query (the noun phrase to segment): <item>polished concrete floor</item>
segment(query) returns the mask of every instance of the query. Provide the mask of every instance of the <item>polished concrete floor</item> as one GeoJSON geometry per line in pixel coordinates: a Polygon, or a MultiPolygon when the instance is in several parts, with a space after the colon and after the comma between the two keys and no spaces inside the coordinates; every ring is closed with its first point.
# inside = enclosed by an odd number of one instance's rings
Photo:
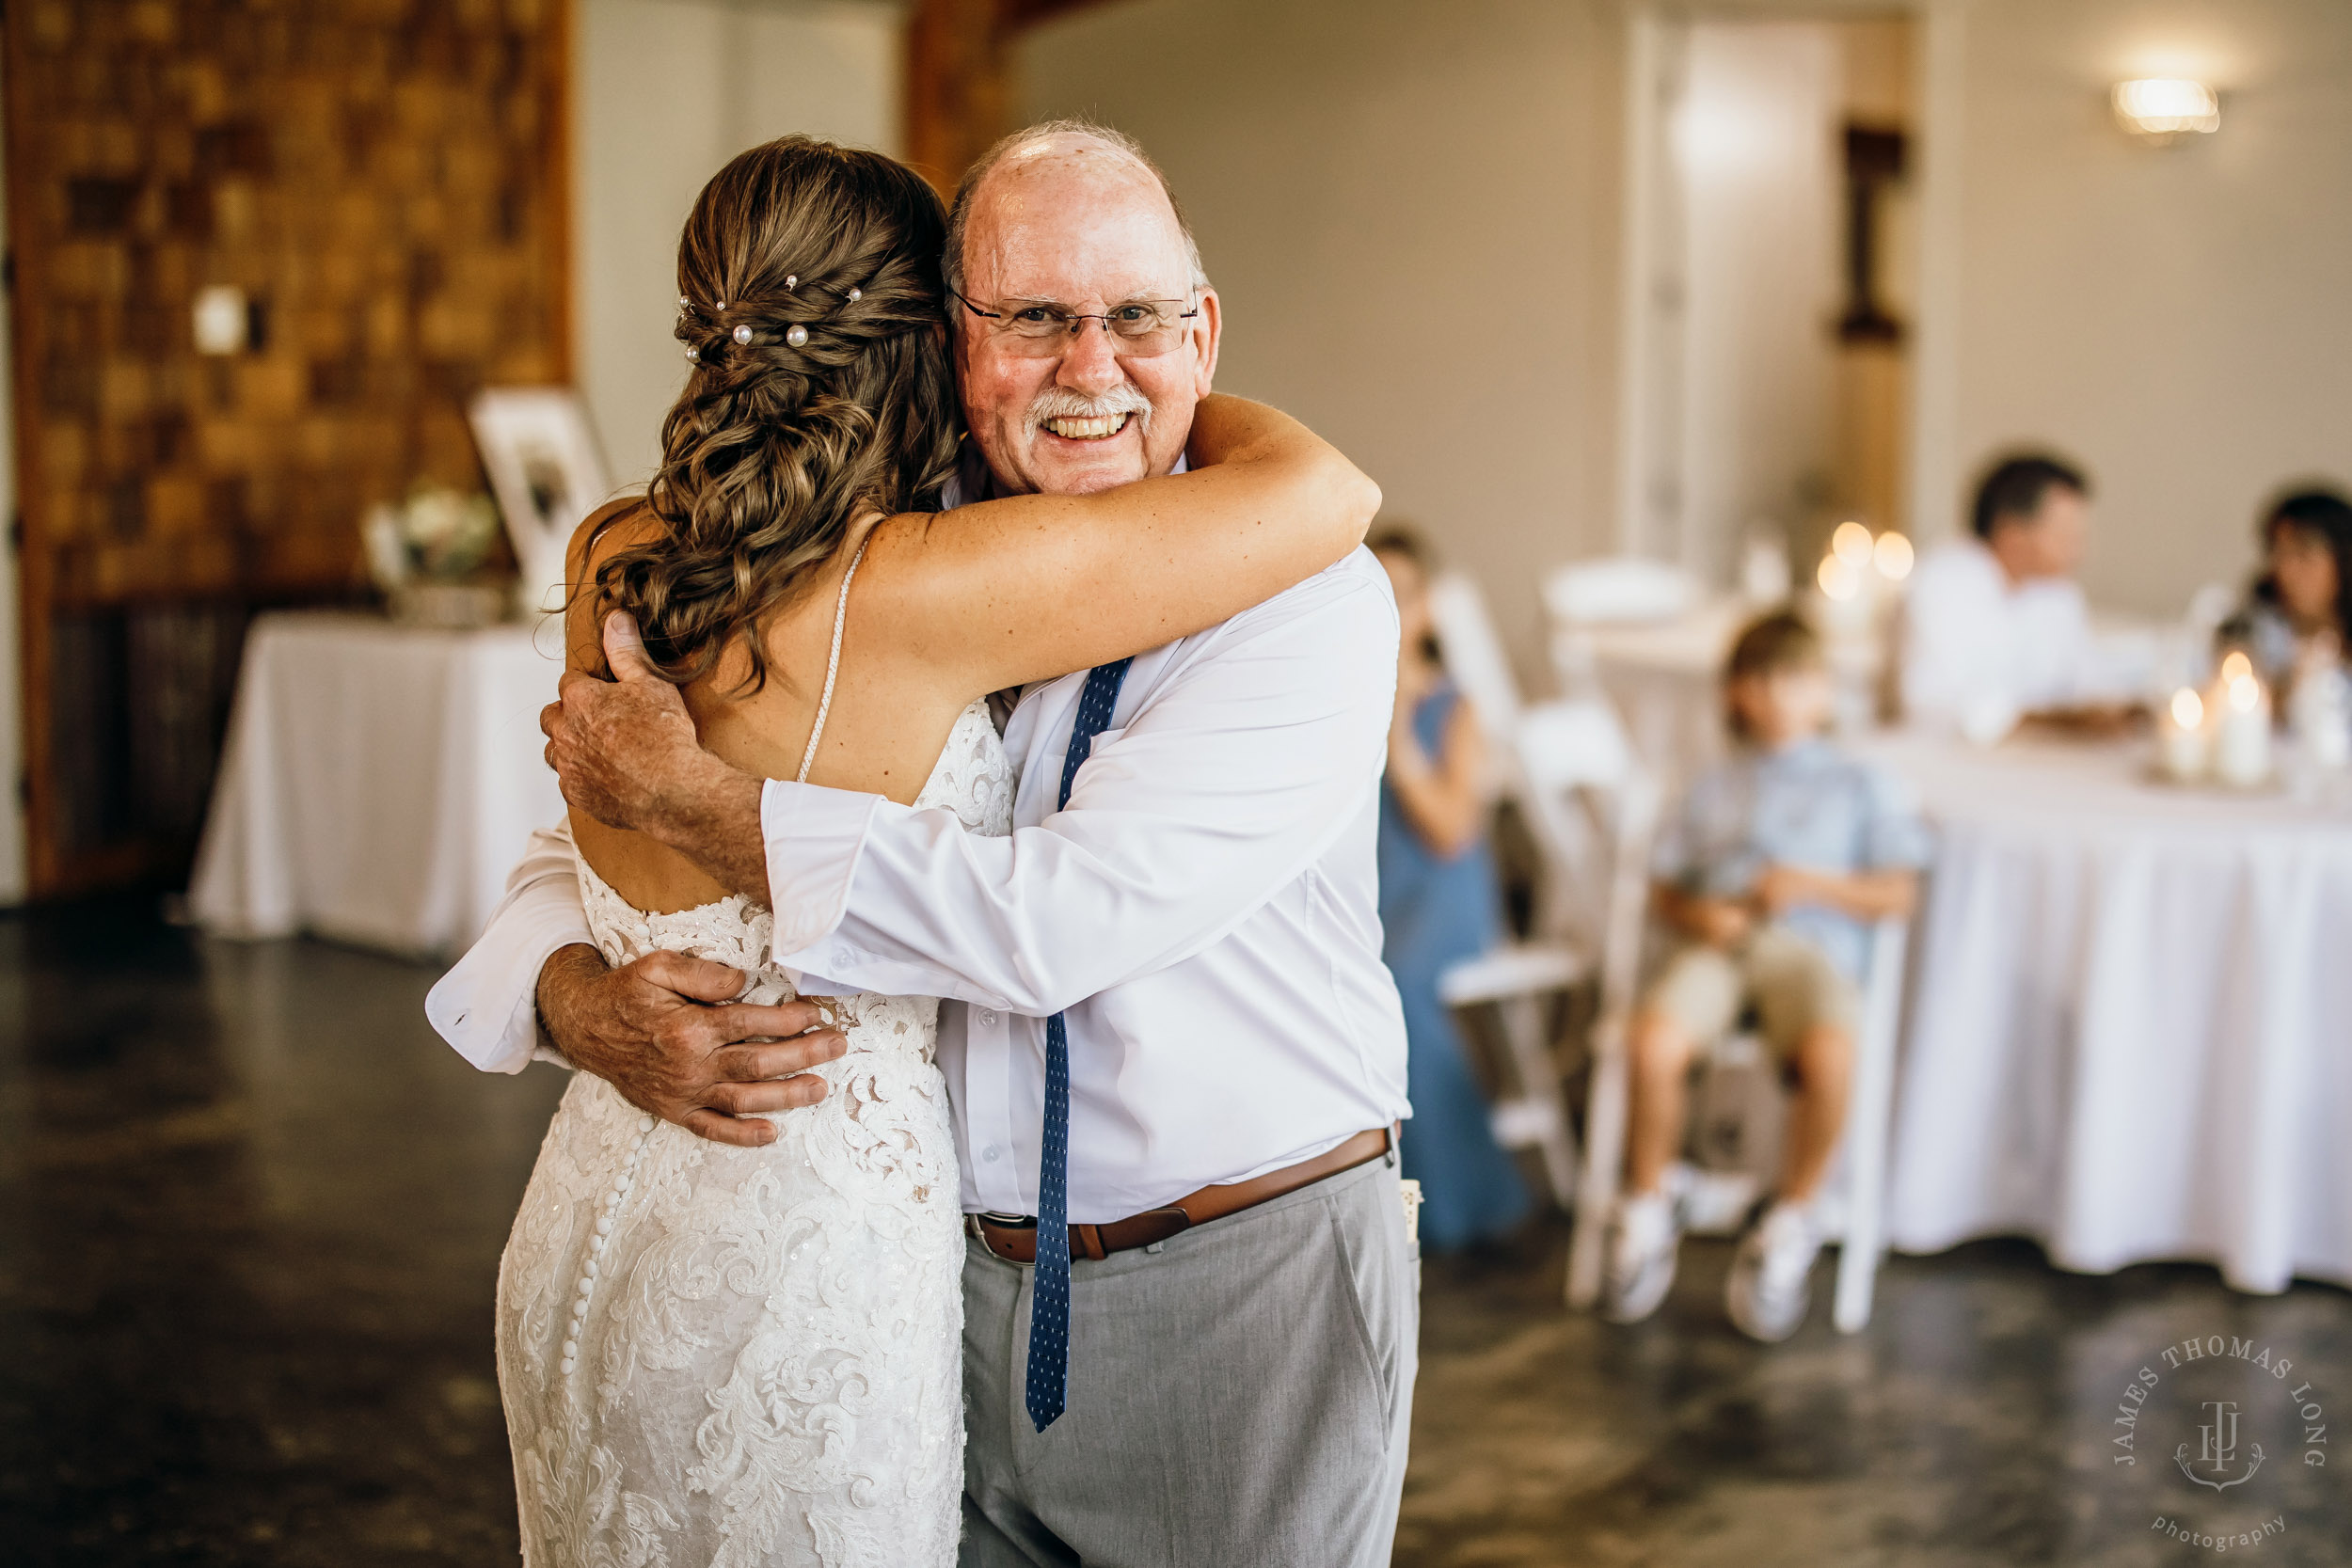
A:
{"type": "MultiPolygon", "coordinates": [[[[315,943],[218,945],[161,926],[145,901],[126,900],[0,918],[0,1564],[425,1565],[513,1560],[512,1497],[487,1328],[496,1255],[561,1081],[551,1069],[507,1079],[476,1075],[434,1040],[420,1015],[429,970],[315,943]]],[[[2283,1524],[2246,1552],[2282,1564],[2352,1563],[2352,1463],[2313,1468],[2284,1389],[2352,1418],[2352,1295],[2316,1286],[2265,1300],[2231,1294],[2203,1268],[2145,1268],[2097,1280],[2054,1274],[2026,1245],[1995,1243],[1888,1265],[1871,1328],[1847,1340],[1818,1319],[1788,1346],[1754,1347],[1724,1326],[1718,1299],[1727,1248],[1692,1243],[1676,1295],[1654,1322],[1622,1330],[1558,1310],[1561,1235],[1547,1230],[1514,1257],[1429,1263],[1414,1457],[1395,1560],[1418,1568],[1480,1565],[2154,1564],[2207,1556],[2151,1524],[2171,1518],[2204,1535],[2283,1524]],[[2191,1487],[2171,1458],[2183,1442],[2196,1457],[2202,1400],[2241,1401],[2245,1445],[2266,1444],[2267,1465],[2229,1492],[2191,1487]],[[2295,1384],[2275,1384],[2233,1360],[2169,1367],[2163,1346],[2218,1334],[2296,1360],[2295,1384]],[[2161,1383],[2137,1414],[2135,1466],[2114,1465],[2115,1415],[2137,1369],[2153,1363],[2161,1383]]]]}

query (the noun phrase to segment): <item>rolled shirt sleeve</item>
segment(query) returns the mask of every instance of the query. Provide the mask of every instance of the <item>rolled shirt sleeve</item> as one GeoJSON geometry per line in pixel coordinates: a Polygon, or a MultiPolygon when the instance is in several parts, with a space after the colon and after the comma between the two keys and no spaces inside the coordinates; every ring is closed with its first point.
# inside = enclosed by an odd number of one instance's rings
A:
{"type": "MultiPolygon", "coordinates": [[[[1397,643],[1396,612],[1375,566],[1344,562],[1305,585],[1177,646],[1178,654],[1121,695],[1125,724],[1103,733],[1077,774],[1069,806],[1003,838],[966,833],[953,815],[803,785],[770,784],[762,800],[771,882],[778,900],[779,963],[881,993],[939,995],[1036,1018],[1200,953],[1309,869],[1358,816],[1381,764],[1392,702],[1397,643]]],[[[1037,742],[1054,747],[1054,779],[1068,741],[1068,727],[1037,742]]]]}
{"type": "Polygon", "coordinates": [[[575,848],[567,818],[532,834],[483,935],[427,994],[426,1014],[437,1033],[466,1059],[481,1070],[517,1073],[536,1059],[569,1066],[539,1029],[535,1005],[536,984],[548,957],[569,944],[594,944],[577,879],[575,848]]]}

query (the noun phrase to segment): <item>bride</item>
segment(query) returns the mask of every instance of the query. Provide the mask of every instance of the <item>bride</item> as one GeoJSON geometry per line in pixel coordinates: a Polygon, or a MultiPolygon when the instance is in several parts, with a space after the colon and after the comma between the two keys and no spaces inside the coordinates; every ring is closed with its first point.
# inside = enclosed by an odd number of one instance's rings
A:
{"type": "MultiPolygon", "coordinates": [[[[986,695],[1136,653],[1216,624],[1332,563],[1359,543],[1378,495],[1339,454],[1283,415],[1233,398],[1204,399],[1190,433],[1190,472],[1085,497],[1020,497],[930,513],[961,440],[940,267],[946,216],[928,184],[889,158],[791,137],[742,153],[704,188],[680,238],[678,334],[694,367],[663,428],[664,458],[645,498],[601,511],[575,540],[566,644],[573,668],[603,673],[597,629],[611,610],[630,612],[662,672],[680,683],[705,746],[737,766],[949,811],[976,832],[1009,832],[1012,783],[986,695]]],[[[936,1001],[865,994],[823,1001],[848,1043],[815,1106],[776,1117],[776,1139],[753,1148],[710,1142],[642,1113],[598,1077],[576,1075],[545,1139],[502,1261],[498,1298],[498,1363],[516,1468],[525,1561],[553,1568],[701,1568],[707,1564],[943,1568],[956,1560],[961,1480],[960,1201],[945,1083],[932,1063],[936,1001]]],[[[573,815],[586,911],[609,962],[668,948],[751,972],[753,1003],[790,999],[791,977],[770,964],[771,916],[653,840],[573,815]]],[[[1166,352],[1183,342],[1184,321],[1121,322],[1120,354],[1166,352]]],[[[1079,433],[1146,418],[1113,399],[1079,433]]],[[[1057,420],[1087,395],[1056,388],[1057,420]]]]}

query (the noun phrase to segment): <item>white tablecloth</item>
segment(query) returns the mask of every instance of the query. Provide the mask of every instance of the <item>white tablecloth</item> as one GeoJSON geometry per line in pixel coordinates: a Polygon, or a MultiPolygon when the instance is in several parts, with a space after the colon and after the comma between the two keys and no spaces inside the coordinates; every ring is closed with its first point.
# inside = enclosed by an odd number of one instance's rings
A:
{"type": "Polygon", "coordinates": [[[230,936],[267,937],[308,931],[411,954],[457,951],[480,932],[531,831],[554,821],[564,809],[553,774],[544,765],[537,713],[554,696],[560,670],[560,627],[501,626],[465,633],[417,628],[351,613],[298,612],[261,616],[248,634],[230,735],[190,891],[191,912],[207,927],[230,936]]]}
{"type": "Polygon", "coordinates": [[[2010,743],[1990,752],[1916,736],[1881,736],[1861,747],[1917,785],[1941,840],[1915,948],[1908,1032],[1893,1133],[1888,1234],[1897,1247],[1920,1253],[1993,1233],[2034,1236],[2060,1266],[2095,1273],[2156,1259],[2208,1259],[2238,1289],[2276,1292],[2297,1275],[2352,1284],[2352,814],[2270,797],[2230,797],[2144,783],[2145,747],[2010,743]]]}

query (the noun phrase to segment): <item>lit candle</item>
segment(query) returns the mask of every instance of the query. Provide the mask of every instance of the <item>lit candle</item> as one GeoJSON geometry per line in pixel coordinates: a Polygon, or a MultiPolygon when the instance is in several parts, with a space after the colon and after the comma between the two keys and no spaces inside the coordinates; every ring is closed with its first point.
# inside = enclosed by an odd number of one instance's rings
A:
{"type": "Polygon", "coordinates": [[[1873,546],[1874,561],[1880,574],[1890,581],[1901,581],[1909,576],[1915,562],[1915,550],[1905,535],[1891,531],[1879,535],[1873,546]]]}
{"type": "Polygon", "coordinates": [[[2217,730],[2214,743],[2214,772],[2221,783],[2246,788],[2267,782],[2271,772],[2271,708],[2269,697],[2241,654],[2225,660],[2217,730]],[[2238,663],[2242,673],[2232,673],[2232,661],[2238,663]]]}
{"type": "Polygon", "coordinates": [[[1869,560],[1867,542],[1859,565],[1848,552],[1834,549],[1823,557],[1816,573],[1816,583],[1822,596],[1821,614],[1822,629],[1832,642],[1851,642],[1867,638],[1875,625],[1879,608],[1873,583],[1864,571],[1869,560]]]}
{"type": "Polygon", "coordinates": [[[2204,777],[2212,746],[2203,726],[2205,705],[2196,691],[2185,687],[2175,692],[2166,712],[2159,719],[2159,768],[2164,776],[2178,783],[2191,783],[2204,777]]]}

